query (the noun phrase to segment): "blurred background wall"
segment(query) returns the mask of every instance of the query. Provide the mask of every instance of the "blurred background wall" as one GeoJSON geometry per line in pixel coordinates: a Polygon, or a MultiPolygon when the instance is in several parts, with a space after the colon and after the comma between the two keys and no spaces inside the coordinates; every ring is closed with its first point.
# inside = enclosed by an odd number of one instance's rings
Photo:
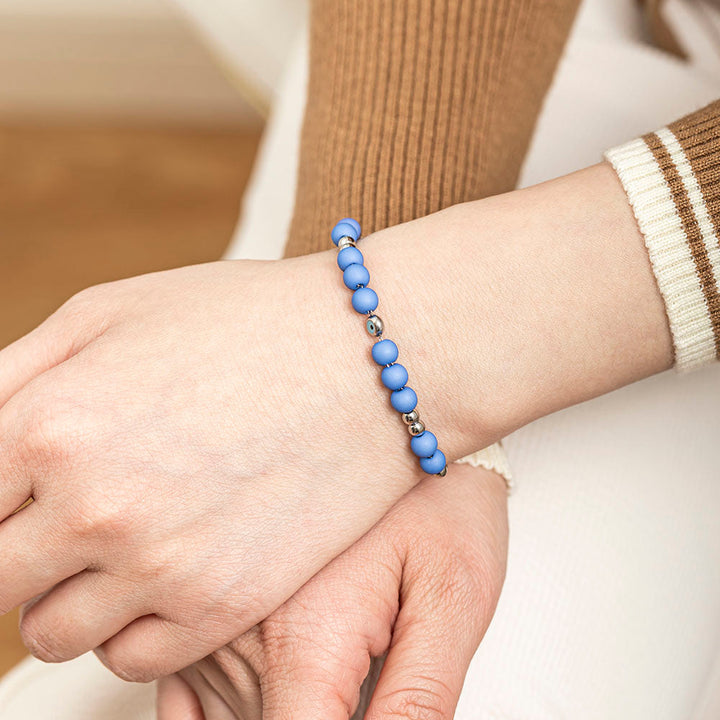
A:
{"type": "MultiPolygon", "coordinates": [[[[140,273],[219,258],[234,230],[243,192],[291,36],[305,7],[299,0],[75,0],[0,0],[0,348],[31,329],[78,289],[97,283],[140,273]]],[[[4,672],[25,654],[17,632],[17,613],[0,618],[0,673],[4,672]]]]}
{"type": "Polygon", "coordinates": [[[7,117],[61,119],[70,118],[147,121],[216,125],[220,123],[258,127],[260,117],[249,101],[238,93],[229,71],[220,71],[213,55],[194,27],[175,4],[157,0],[0,0],[0,113],[7,117]]]}

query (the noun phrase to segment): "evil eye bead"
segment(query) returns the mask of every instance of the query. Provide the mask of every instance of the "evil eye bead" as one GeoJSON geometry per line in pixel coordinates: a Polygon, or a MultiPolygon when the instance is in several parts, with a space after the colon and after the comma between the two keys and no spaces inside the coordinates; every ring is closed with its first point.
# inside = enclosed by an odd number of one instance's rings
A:
{"type": "Polygon", "coordinates": [[[359,314],[365,314],[374,311],[378,305],[378,297],[374,290],[368,287],[364,287],[354,291],[352,298],[352,306],[359,314]]]}
{"type": "Polygon", "coordinates": [[[378,315],[373,314],[368,317],[366,323],[366,329],[369,334],[374,337],[378,337],[382,335],[384,327],[382,319],[378,315]]]}
{"type": "Polygon", "coordinates": [[[438,447],[438,442],[436,437],[431,431],[425,431],[411,439],[410,443],[412,452],[420,458],[429,458],[434,454],[438,447]]]}
{"type": "Polygon", "coordinates": [[[403,388],[406,384],[408,380],[408,372],[404,366],[400,364],[393,364],[383,368],[381,375],[381,379],[384,385],[389,389],[394,391],[403,388]]]}
{"type": "Polygon", "coordinates": [[[354,290],[358,289],[360,287],[365,287],[369,283],[370,277],[368,270],[364,265],[353,263],[346,268],[343,273],[343,282],[349,289],[354,290]]]}
{"type": "Polygon", "coordinates": [[[446,459],[443,453],[438,448],[430,457],[422,458],[420,460],[421,469],[428,474],[440,474],[446,467],[446,459]]]}
{"type": "Polygon", "coordinates": [[[360,238],[360,233],[355,226],[347,222],[340,222],[335,225],[331,233],[332,242],[337,246],[340,239],[344,237],[349,237],[356,241],[360,238]]]}
{"type": "Polygon", "coordinates": [[[339,251],[337,258],[338,267],[343,271],[345,271],[347,267],[353,264],[364,265],[364,259],[360,250],[353,246],[348,246],[339,251]]]}
{"type": "Polygon", "coordinates": [[[339,221],[339,223],[345,223],[351,225],[356,230],[357,234],[357,239],[359,239],[361,235],[361,227],[359,223],[353,218],[347,217],[349,218],[344,218],[339,221]]]}
{"type": "Polygon", "coordinates": [[[392,364],[397,360],[399,353],[397,346],[394,342],[388,339],[383,339],[373,345],[372,352],[373,360],[379,365],[383,366],[392,364]]]}
{"type": "Polygon", "coordinates": [[[390,396],[392,406],[397,411],[401,413],[408,413],[415,409],[417,405],[417,396],[414,390],[409,387],[403,387],[403,388],[393,391],[390,396]]]}

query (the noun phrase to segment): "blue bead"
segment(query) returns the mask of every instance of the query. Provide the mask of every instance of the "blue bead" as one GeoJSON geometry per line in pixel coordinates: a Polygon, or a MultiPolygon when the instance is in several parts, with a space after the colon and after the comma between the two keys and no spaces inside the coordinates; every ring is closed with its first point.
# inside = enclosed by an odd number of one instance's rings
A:
{"type": "Polygon", "coordinates": [[[361,227],[359,223],[353,218],[348,217],[340,220],[339,223],[345,223],[350,225],[354,227],[356,231],[359,239],[361,235],[361,227]]]}
{"type": "Polygon", "coordinates": [[[364,265],[364,259],[362,253],[355,247],[350,246],[342,249],[337,256],[337,263],[340,269],[344,271],[349,265],[354,264],[364,265]]]}
{"type": "Polygon", "coordinates": [[[411,448],[413,453],[420,458],[429,458],[434,454],[438,447],[438,442],[436,436],[431,432],[425,431],[411,439],[411,448]]]}
{"type": "Polygon", "coordinates": [[[359,287],[365,287],[369,283],[370,277],[368,270],[364,265],[352,263],[344,271],[343,276],[343,280],[346,286],[351,290],[355,290],[359,287]]]}
{"type": "Polygon", "coordinates": [[[398,390],[404,387],[408,380],[408,373],[405,367],[400,364],[393,364],[383,368],[381,375],[381,380],[386,387],[391,390],[398,390]]]}
{"type": "Polygon", "coordinates": [[[360,238],[360,234],[353,225],[345,222],[340,222],[336,224],[331,233],[331,237],[334,244],[337,245],[339,241],[342,237],[350,237],[356,241],[360,238]]]}
{"type": "Polygon", "coordinates": [[[439,474],[446,466],[446,459],[442,451],[436,450],[431,457],[425,458],[421,458],[420,461],[421,468],[428,474],[439,474]]]}
{"type": "Polygon", "coordinates": [[[395,343],[387,338],[373,344],[372,353],[373,360],[379,365],[389,365],[395,362],[398,357],[398,349],[395,343]]]}
{"type": "Polygon", "coordinates": [[[354,291],[352,298],[352,304],[354,309],[359,313],[363,314],[374,311],[378,305],[378,297],[373,289],[365,287],[354,291]]]}
{"type": "Polygon", "coordinates": [[[409,387],[402,387],[404,388],[392,392],[390,397],[393,408],[400,413],[408,413],[415,409],[417,402],[417,396],[414,390],[409,387]]]}

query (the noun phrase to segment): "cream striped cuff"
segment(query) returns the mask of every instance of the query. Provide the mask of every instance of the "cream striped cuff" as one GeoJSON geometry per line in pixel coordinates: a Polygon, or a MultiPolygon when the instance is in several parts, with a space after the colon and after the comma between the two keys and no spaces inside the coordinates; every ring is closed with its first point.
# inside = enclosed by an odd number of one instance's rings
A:
{"type": "Polygon", "coordinates": [[[604,156],[613,166],[626,192],[644,239],[659,289],[664,301],[674,344],[676,367],[680,370],[689,370],[717,359],[720,346],[720,248],[717,231],[692,163],[677,136],[667,127],[608,151],[604,156]]]}

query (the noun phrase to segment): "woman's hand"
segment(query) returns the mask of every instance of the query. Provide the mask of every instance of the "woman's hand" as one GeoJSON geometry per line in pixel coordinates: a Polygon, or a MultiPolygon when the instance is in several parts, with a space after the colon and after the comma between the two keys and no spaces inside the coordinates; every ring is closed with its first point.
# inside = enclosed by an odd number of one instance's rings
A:
{"type": "Polygon", "coordinates": [[[503,583],[507,550],[506,490],[502,479],[488,471],[465,466],[454,466],[446,478],[428,478],[401,500],[364,538],[325,568],[270,617],[237,640],[177,675],[161,680],[158,692],[158,720],[274,720],[322,718],[326,720],[347,720],[358,703],[359,690],[372,658],[389,652],[366,716],[375,720],[422,717],[451,720],[469,663],[489,624],[503,583]]]}
{"type": "Polygon", "coordinates": [[[331,254],[272,263],[224,262],[180,269],[91,288],[70,301],[38,329],[0,353],[0,446],[3,462],[0,501],[0,605],[3,611],[33,599],[24,609],[20,630],[30,650],[41,659],[61,662],[101,645],[100,656],[121,677],[143,681],[178,670],[230,641],[272,612],[309,578],[371,527],[423,475],[409,451],[407,429],[390,407],[369,354],[372,343],[359,316],[348,308],[349,298],[331,254]],[[35,502],[11,516],[31,495],[35,502]]]}

